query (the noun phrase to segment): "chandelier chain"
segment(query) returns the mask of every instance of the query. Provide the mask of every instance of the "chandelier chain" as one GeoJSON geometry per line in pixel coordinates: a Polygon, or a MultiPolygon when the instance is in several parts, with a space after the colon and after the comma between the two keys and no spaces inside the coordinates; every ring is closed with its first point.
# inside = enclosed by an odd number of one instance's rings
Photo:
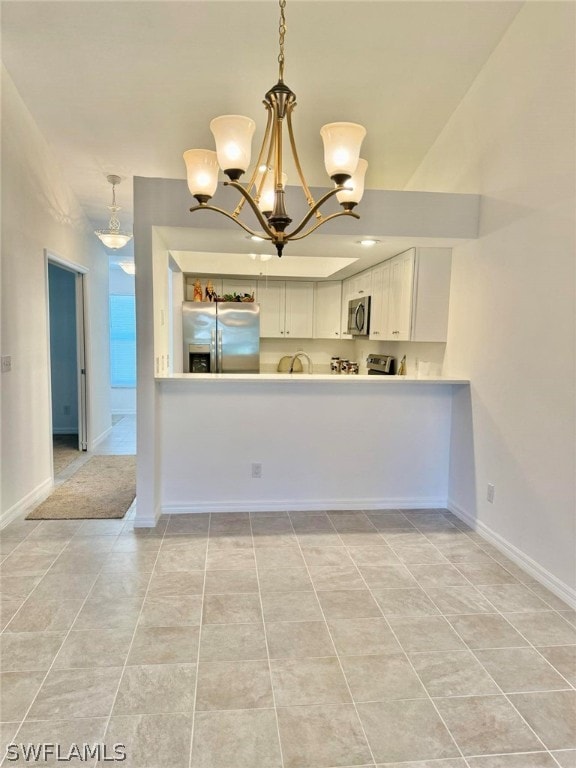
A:
{"type": "Polygon", "coordinates": [[[279,79],[282,83],[284,75],[284,65],[285,61],[284,46],[286,30],[286,21],[285,14],[286,0],[279,0],[280,13],[279,30],[279,53],[278,57],[279,69],[279,79]]]}

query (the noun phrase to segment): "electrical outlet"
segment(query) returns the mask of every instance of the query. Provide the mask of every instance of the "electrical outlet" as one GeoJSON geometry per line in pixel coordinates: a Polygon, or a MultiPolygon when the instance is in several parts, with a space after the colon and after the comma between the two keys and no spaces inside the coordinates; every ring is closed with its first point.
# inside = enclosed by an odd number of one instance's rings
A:
{"type": "Polygon", "coordinates": [[[251,468],[251,474],[252,478],[256,478],[258,479],[262,477],[262,464],[260,463],[252,463],[251,468]]]}
{"type": "Polygon", "coordinates": [[[494,499],[495,487],[493,484],[488,483],[487,486],[487,493],[486,498],[489,503],[493,503],[494,499]]]}
{"type": "Polygon", "coordinates": [[[2,356],[1,359],[1,372],[4,373],[11,371],[12,367],[11,356],[2,356]]]}

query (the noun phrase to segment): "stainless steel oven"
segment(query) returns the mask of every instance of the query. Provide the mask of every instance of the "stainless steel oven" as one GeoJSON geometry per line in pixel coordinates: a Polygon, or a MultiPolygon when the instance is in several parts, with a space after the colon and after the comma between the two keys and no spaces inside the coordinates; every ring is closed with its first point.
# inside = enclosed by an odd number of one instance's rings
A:
{"type": "Polygon", "coordinates": [[[370,296],[363,296],[363,297],[350,300],[348,307],[348,324],[347,333],[356,336],[368,336],[370,324],[370,306],[371,300],[370,296]]]}

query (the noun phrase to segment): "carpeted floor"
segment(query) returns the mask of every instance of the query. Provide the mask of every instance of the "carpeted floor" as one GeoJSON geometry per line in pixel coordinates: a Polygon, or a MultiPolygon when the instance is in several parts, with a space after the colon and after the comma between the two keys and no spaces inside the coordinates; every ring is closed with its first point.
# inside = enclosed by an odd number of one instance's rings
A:
{"type": "Polygon", "coordinates": [[[78,434],[58,434],[53,436],[53,459],[54,477],[58,475],[75,460],[81,456],[81,452],[78,448],[78,434]]]}
{"type": "Polygon", "coordinates": [[[136,484],[136,457],[132,455],[101,455],[92,457],[67,480],[54,490],[52,494],[41,504],[29,513],[26,519],[32,520],[45,519],[89,519],[122,518],[135,498],[136,484]]]}

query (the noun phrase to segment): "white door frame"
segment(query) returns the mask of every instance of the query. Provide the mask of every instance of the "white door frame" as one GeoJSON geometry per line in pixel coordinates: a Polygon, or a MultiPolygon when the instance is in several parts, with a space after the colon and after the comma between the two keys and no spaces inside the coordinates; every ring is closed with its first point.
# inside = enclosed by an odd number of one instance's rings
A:
{"type": "MultiPolygon", "coordinates": [[[[78,450],[86,451],[88,447],[89,429],[88,387],[87,348],[88,343],[86,283],[89,270],[84,266],[61,257],[45,249],[46,300],[47,314],[48,373],[49,396],[51,402],[51,361],[50,338],[49,289],[49,280],[48,265],[53,264],[75,274],[76,337],[77,351],[77,380],[78,402],[78,450]]],[[[50,407],[50,434],[52,434],[52,411],[50,407]]]]}

